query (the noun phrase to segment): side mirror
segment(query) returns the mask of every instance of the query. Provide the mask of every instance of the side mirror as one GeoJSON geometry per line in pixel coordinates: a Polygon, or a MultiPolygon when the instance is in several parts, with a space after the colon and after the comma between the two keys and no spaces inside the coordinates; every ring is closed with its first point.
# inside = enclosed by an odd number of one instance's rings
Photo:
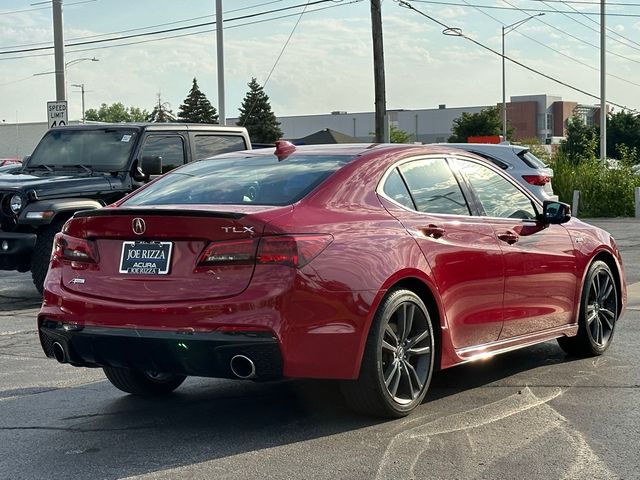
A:
{"type": "Polygon", "coordinates": [[[543,209],[542,220],[544,224],[562,224],[568,222],[571,218],[571,208],[568,204],[560,202],[547,200],[543,202],[543,209]]]}
{"type": "Polygon", "coordinates": [[[143,156],[141,163],[141,167],[143,174],[147,177],[154,175],[162,175],[162,156],[143,156]]]}

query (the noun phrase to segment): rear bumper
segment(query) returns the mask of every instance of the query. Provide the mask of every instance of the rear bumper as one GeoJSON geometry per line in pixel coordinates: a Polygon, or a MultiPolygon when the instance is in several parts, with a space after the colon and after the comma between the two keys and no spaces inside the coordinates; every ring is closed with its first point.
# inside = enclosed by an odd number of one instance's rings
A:
{"type": "Polygon", "coordinates": [[[37,235],[34,233],[11,233],[0,231],[0,270],[15,270],[26,271],[30,263],[30,258],[36,243],[37,235]]]}
{"type": "Polygon", "coordinates": [[[39,334],[42,347],[47,357],[54,357],[53,346],[55,342],[61,343],[66,355],[66,361],[74,366],[87,367],[115,367],[192,376],[235,378],[230,368],[230,360],[236,355],[244,355],[254,361],[257,379],[274,379],[282,376],[282,358],[277,340],[270,332],[222,332],[188,333],[121,328],[85,327],[48,320],[40,321],[39,334]]]}

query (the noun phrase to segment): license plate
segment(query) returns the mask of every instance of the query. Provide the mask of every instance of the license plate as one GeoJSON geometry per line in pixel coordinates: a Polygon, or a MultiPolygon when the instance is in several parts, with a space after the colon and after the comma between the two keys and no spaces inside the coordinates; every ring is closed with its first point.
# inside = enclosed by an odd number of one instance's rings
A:
{"type": "Polygon", "coordinates": [[[123,244],[119,272],[127,274],[164,275],[169,272],[170,260],[172,249],[172,242],[145,242],[125,241],[123,244]]]}

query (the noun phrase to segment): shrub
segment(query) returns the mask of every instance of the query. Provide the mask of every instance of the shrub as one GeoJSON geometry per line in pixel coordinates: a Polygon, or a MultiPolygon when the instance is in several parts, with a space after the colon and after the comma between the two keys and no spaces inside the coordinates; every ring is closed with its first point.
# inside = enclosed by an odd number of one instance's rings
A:
{"type": "Polygon", "coordinates": [[[551,165],[554,171],[553,185],[554,191],[559,197],[560,201],[571,203],[574,189],[580,191],[579,211],[577,212],[580,217],[600,217],[633,216],[635,212],[634,199],[634,191],[636,187],[640,187],[640,176],[633,174],[630,165],[626,162],[622,162],[615,168],[608,168],[596,159],[586,159],[576,164],[573,159],[560,152],[554,158],[551,165]]]}

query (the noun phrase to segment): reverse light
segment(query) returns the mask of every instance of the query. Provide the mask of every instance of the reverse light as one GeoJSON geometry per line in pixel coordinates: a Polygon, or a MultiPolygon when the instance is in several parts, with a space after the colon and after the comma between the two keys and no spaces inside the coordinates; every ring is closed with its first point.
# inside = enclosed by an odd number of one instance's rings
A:
{"type": "Polygon", "coordinates": [[[255,257],[258,239],[246,239],[246,240],[214,242],[210,243],[204,250],[200,256],[197,265],[199,267],[222,265],[253,265],[255,262],[255,257]]]}
{"type": "Polygon", "coordinates": [[[543,186],[551,182],[551,178],[545,175],[523,175],[523,179],[528,183],[535,186],[543,186]]]}
{"type": "Polygon", "coordinates": [[[98,255],[95,243],[91,241],[70,236],[63,233],[59,233],[55,235],[54,246],[52,253],[52,259],[57,258],[73,262],[84,263],[98,263],[98,255]]]}

